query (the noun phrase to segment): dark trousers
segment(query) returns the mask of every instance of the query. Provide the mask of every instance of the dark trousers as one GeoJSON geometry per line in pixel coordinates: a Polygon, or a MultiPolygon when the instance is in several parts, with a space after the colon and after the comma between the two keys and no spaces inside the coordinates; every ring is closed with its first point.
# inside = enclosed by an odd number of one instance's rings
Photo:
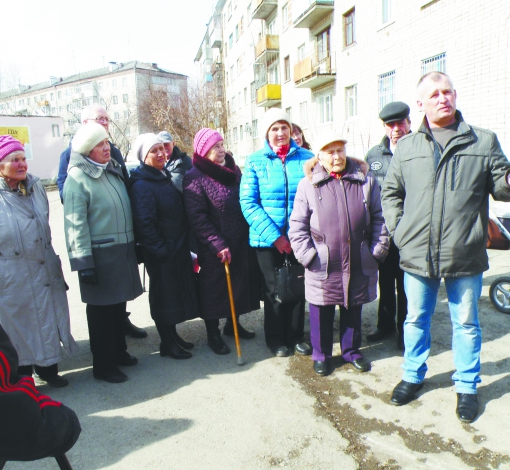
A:
{"type": "Polygon", "coordinates": [[[124,332],[122,325],[126,317],[125,302],[117,304],[109,305],[95,305],[87,304],[86,309],[91,351],[93,356],[93,368],[95,372],[104,373],[110,373],[115,366],[116,360],[119,360],[126,355],[127,347],[124,332]]]}
{"type": "MultiPolygon", "coordinates": [[[[310,316],[310,336],[313,349],[312,356],[312,360],[317,361],[324,361],[332,357],[333,339],[333,332],[335,309],[336,305],[320,306],[309,304],[310,316]]],[[[340,342],[342,357],[347,363],[363,357],[359,350],[361,343],[361,316],[362,306],[360,305],[347,309],[340,305],[340,342]]]]}
{"type": "MultiPolygon", "coordinates": [[[[285,345],[292,347],[303,341],[304,327],[305,300],[282,304],[275,299],[275,268],[283,266],[285,255],[280,253],[277,249],[273,248],[256,249],[260,269],[264,278],[264,326],[266,345],[272,348],[277,348],[285,345]]],[[[298,263],[293,254],[289,255],[290,263],[298,263]]]]}
{"type": "Polygon", "coordinates": [[[407,313],[407,299],[404,288],[404,274],[399,265],[399,250],[391,241],[389,252],[385,261],[379,265],[379,285],[380,293],[377,328],[380,330],[391,332],[397,330],[402,336],[403,332],[403,326],[407,313]]]}
{"type": "Polygon", "coordinates": [[[43,366],[33,365],[35,366],[30,365],[18,366],[17,375],[22,376],[32,376],[33,372],[33,369],[35,369],[35,373],[42,378],[46,378],[55,377],[58,373],[58,364],[53,364],[49,366],[43,366]]]}

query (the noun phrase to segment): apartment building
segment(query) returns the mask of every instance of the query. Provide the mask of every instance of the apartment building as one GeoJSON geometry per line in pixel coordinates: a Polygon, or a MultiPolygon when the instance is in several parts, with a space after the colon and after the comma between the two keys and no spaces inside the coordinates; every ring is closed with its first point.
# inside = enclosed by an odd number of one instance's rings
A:
{"type": "Polygon", "coordinates": [[[112,119],[110,130],[112,138],[124,154],[128,152],[130,144],[140,133],[150,131],[145,129],[140,114],[140,108],[148,90],[157,90],[176,95],[187,92],[187,76],[162,69],[155,63],[143,63],[136,60],[124,63],[109,62],[109,66],[63,78],[50,77],[49,81],[29,86],[22,86],[0,94],[0,115],[45,116],[61,116],[64,120],[64,134],[69,142],[80,124],[80,113],[85,106],[95,103],[103,105],[108,111],[112,119]]]}
{"type": "Polygon", "coordinates": [[[423,118],[416,105],[415,85],[423,74],[433,70],[443,71],[451,76],[458,93],[458,107],[468,123],[495,130],[504,149],[510,156],[510,130],[508,123],[510,104],[507,77],[510,73],[509,49],[510,33],[510,2],[499,0],[484,3],[473,0],[314,0],[221,0],[216,3],[214,29],[209,25],[206,35],[213,33],[210,80],[220,73],[223,81],[222,93],[228,110],[227,146],[241,159],[262,145],[261,136],[257,124],[267,107],[277,106],[287,110],[293,121],[301,125],[307,138],[311,143],[322,130],[335,129],[349,139],[348,150],[350,155],[361,157],[382,139],[383,129],[377,113],[388,102],[398,100],[407,102],[411,108],[412,128],[417,128],[423,118]]]}

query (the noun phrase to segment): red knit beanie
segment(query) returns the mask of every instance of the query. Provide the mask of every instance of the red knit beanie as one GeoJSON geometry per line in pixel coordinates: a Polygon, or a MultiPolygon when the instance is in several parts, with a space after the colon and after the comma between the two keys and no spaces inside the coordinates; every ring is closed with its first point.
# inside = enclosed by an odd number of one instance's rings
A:
{"type": "Polygon", "coordinates": [[[2,160],[10,154],[17,151],[24,151],[24,147],[21,142],[9,135],[2,135],[0,138],[0,161],[2,160]]]}
{"type": "Polygon", "coordinates": [[[217,143],[224,140],[222,136],[216,131],[212,129],[208,128],[203,128],[195,134],[194,143],[194,152],[200,156],[205,157],[211,148],[217,143]]]}

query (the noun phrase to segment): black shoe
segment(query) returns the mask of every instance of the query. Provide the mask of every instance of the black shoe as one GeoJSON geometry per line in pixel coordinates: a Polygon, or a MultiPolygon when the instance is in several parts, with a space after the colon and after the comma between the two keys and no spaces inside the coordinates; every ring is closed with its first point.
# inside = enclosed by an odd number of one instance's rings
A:
{"type": "Polygon", "coordinates": [[[391,335],[395,333],[395,330],[381,330],[377,328],[367,335],[367,341],[372,342],[379,341],[385,338],[386,337],[391,335]]]}
{"type": "Polygon", "coordinates": [[[312,349],[310,345],[306,342],[302,341],[304,342],[299,343],[294,346],[294,350],[298,355],[307,356],[312,354],[312,349]]]}
{"type": "Polygon", "coordinates": [[[39,376],[40,379],[45,382],[50,386],[56,388],[64,387],[68,385],[68,383],[69,383],[67,379],[57,374],[53,376],[49,377],[43,377],[39,376]]]}
{"type": "Polygon", "coordinates": [[[476,418],[478,410],[478,400],[476,394],[469,394],[457,393],[457,405],[456,412],[459,419],[463,422],[467,423],[471,423],[476,418]]]}
{"type": "Polygon", "coordinates": [[[138,360],[135,356],[130,355],[126,352],[121,358],[115,361],[116,365],[123,366],[133,366],[137,364],[138,364],[138,360]]]}
{"type": "Polygon", "coordinates": [[[188,359],[192,357],[192,354],[181,347],[175,337],[172,331],[172,326],[163,324],[156,322],[156,327],[160,336],[161,340],[160,347],[160,356],[163,357],[168,356],[175,359],[188,359]]]}
{"type": "Polygon", "coordinates": [[[133,338],[144,338],[148,336],[147,332],[143,329],[136,326],[132,324],[128,317],[126,317],[123,324],[124,334],[133,338]]]}
{"type": "Polygon", "coordinates": [[[418,391],[423,387],[423,383],[418,384],[407,382],[403,380],[394,388],[391,399],[391,404],[397,406],[401,406],[406,404],[410,402],[413,398],[414,394],[418,391]]]}
{"type": "MultiPolygon", "coordinates": [[[[238,322],[237,321],[238,332],[239,338],[246,339],[253,339],[255,336],[255,332],[246,329],[238,322]]],[[[224,336],[234,336],[234,329],[232,321],[227,320],[224,327],[223,332],[224,336]]]]}
{"type": "Polygon", "coordinates": [[[122,372],[116,367],[106,372],[101,372],[93,371],[93,376],[98,380],[102,380],[111,383],[122,383],[128,379],[127,375],[122,372]]]}
{"type": "Polygon", "coordinates": [[[186,341],[178,335],[176,328],[176,325],[172,325],[171,328],[172,333],[174,337],[174,338],[179,346],[184,349],[192,349],[194,346],[194,344],[190,342],[186,341]]]}
{"type": "Polygon", "coordinates": [[[291,352],[287,346],[285,345],[277,347],[272,347],[271,350],[275,356],[276,357],[286,357],[290,356],[291,352]]]}
{"type": "Polygon", "coordinates": [[[356,359],[352,361],[352,364],[354,368],[361,372],[366,372],[370,370],[370,364],[366,359],[362,357],[363,358],[356,359]]]}
{"type": "Polygon", "coordinates": [[[402,335],[399,334],[398,336],[397,343],[397,348],[402,351],[406,350],[405,349],[404,339],[402,335]]]}
{"type": "Polygon", "coordinates": [[[225,355],[230,353],[230,349],[225,343],[222,338],[219,330],[215,330],[214,332],[210,333],[208,331],[208,338],[207,342],[212,351],[216,354],[221,355],[225,355]]]}
{"type": "Polygon", "coordinates": [[[329,362],[331,362],[327,360],[325,361],[314,361],[314,363],[313,367],[315,372],[320,376],[328,376],[331,371],[329,362]]]}

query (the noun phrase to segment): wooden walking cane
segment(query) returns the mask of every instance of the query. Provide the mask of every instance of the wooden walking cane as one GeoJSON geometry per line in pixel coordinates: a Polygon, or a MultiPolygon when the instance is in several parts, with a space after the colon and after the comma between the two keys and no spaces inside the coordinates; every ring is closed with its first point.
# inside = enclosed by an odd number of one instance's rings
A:
{"type": "Polygon", "coordinates": [[[237,360],[237,365],[244,365],[244,360],[243,362],[241,351],[238,331],[238,327],[233,295],[229,265],[228,261],[225,261],[224,265],[225,265],[226,276],[229,295],[233,327],[234,331],[235,340],[238,359],[237,360]]]}

